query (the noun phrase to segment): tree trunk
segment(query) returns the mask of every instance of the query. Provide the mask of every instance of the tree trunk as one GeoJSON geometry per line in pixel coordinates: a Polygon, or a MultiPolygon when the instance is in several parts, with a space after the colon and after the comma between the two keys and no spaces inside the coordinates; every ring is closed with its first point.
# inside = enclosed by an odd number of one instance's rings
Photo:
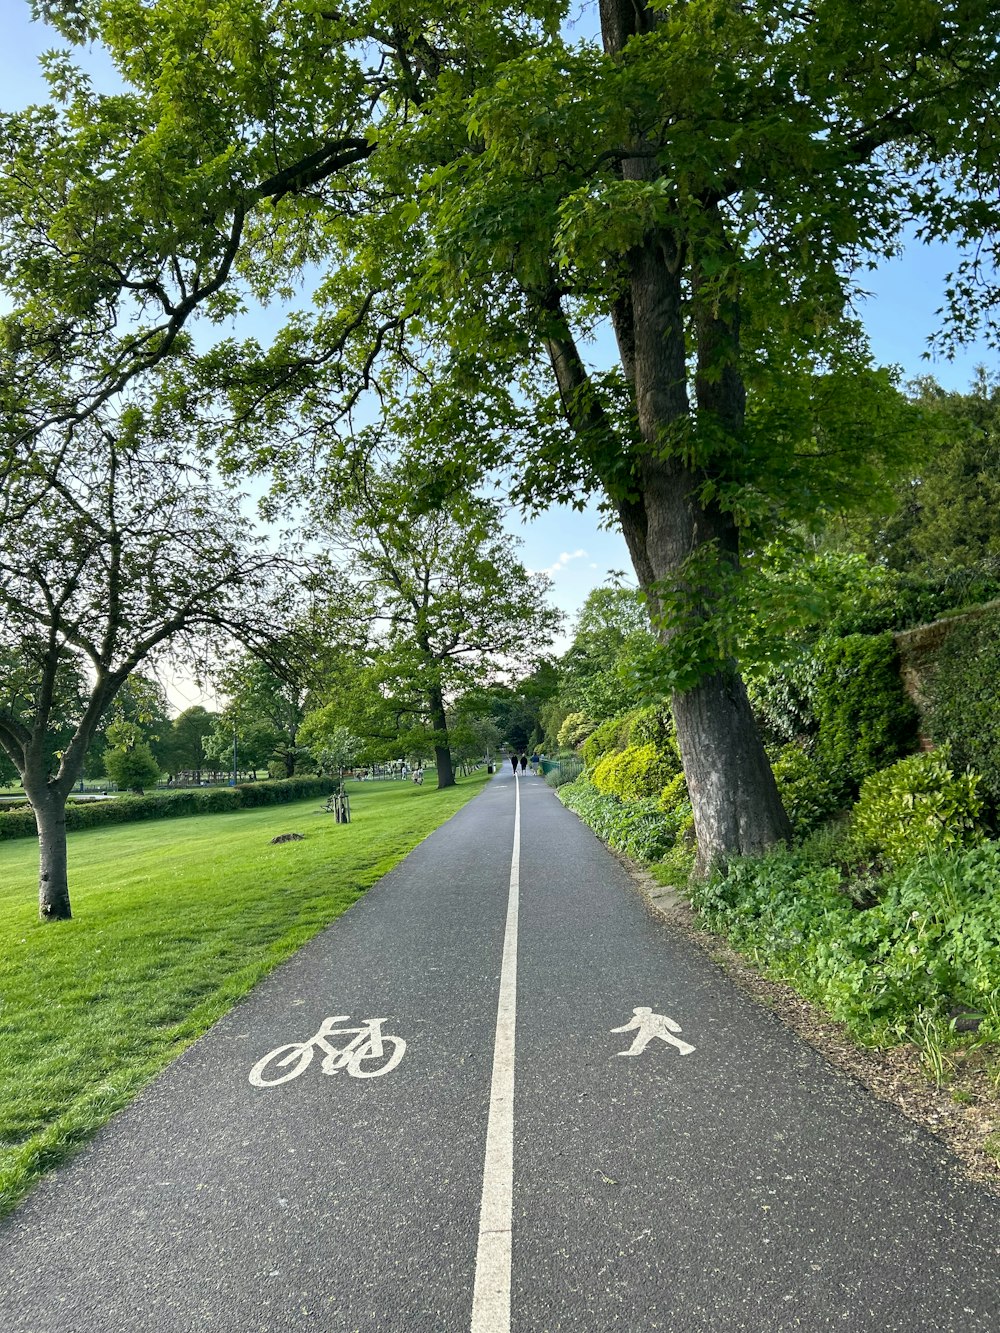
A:
{"type": "Polygon", "coordinates": [[[428,692],[429,717],[435,733],[435,742],[434,747],[437,778],[437,788],[440,790],[456,784],[456,780],[448,740],[446,716],[443,696],[439,688],[433,687],[428,692]]]}
{"type": "MultiPolygon", "coordinates": [[[[628,285],[611,312],[625,374],[631,380],[642,443],[637,460],[638,496],[616,497],[625,538],[656,624],[661,590],[674,589],[693,570],[693,586],[686,586],[689,622],[712,618],[715,578],[698,583],[699,566],[725,575],[737,568],[739,535],[731,515],[700,499],[700,489],[710,475],[711,461],[699,464],[687,461],[683,447],[690,419],[684,277],[689,272],[693,338],[697,352],[696,391],[699,423],[708,423],[729,448],[738,448],[744,429],[745,395],[740,369],[738,298],[709,293],[703,298],[696,258],[688,252],[679,222],[677,229],[652,230],[627,255],[628,285]]],[[[790,829],[736,663],[726,662],[689,689],[673,694],[672,707],[698,836],[698,870],[703,873],[732,855],[754,853],[790,837],[790,829]]],[[[631,36],[650,29],[659,19],[641,0],[600,0],[605,50],[618,55],[631,36]]],[[[660,170],[647,144],[635,143],[635,156],[622,161],[624,180],[653,180],[660,170]]],[[[706,219],[724,244],[722,222],[706,203],[706,219]]],[[[664,641],[678,632],[677,626],[658,625],[664,641]]]]}
{"type": "Polygon", "coordinates": [[[66,795],[59,789],[45,783],[41,791],[25,789],[32,807],[37,827],[40,853],[39,884],[39,916],[44,921],[67,920],[72,916],[69,897],[66,828],[66,795]]]}

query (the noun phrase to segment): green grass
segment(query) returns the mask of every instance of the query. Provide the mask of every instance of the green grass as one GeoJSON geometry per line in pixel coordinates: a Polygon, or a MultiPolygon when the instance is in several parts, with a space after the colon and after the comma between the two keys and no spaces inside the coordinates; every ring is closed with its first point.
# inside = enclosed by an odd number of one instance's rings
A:
{"type": "Polygon", "coordinates": [[[37,843],[0,842],[0,1216],[9,1211],[43,1173],[65,1158],[264,976],[337,916],[479,789],[485,777],[477,775],[444,792],[403,783],[359,784],[352,789],[352,824],[337,825],[316,799],[283,806],[81,831],[69,835],[72,921],[42,924],[37,918],[37,843]],[[271,837],[291,830],[305,834],[305,841],[271,846],[271,837]]]}

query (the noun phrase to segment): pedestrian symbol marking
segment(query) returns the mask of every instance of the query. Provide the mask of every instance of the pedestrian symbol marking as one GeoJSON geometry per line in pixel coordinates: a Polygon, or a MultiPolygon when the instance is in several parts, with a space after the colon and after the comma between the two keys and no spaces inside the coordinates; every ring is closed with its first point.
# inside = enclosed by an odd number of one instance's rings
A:
{"type": "Polygon", "coordinates": [[[284,1044],[265,1055],[251,1070],[249,1080],[252,1085],[263,1088],[277,1086],[298,1077],[310,1064],[317,1050],[325,1052],[320,1066],[322,1074],[331,1075],[343,1070],[354,1078],[371,1078],[387,1074],[400,1063],[406,1048],[406,1042],[399,1037],[382,1033],[381,1025],[388,1020],[381,1018],[368,1018],[360,1027],[338,1028],[338,1024],[351,1021],[348,1014],[324,1019],[318,1032],[306,1042],[284,1044]],[[329,1038],[354,1037],[345,1045],[333,1045],[329,1038]]]}
{"type": "Polygon", "coordinates": [[[653,1013],[649,1006],[638,1006],[633,1009],[633,1018],[626,1024],[611,1030],[615,1034],[634,1030],[636,1034],[631,1046],[628,1050],[618,1052],[618,1056],[637,1056],[643,1052],[652,1040],[658,1039],[675,1047],[681,1055],[692,1053],[695,1047],[673,1035],[681,1032],[681,1026],[667,1016],[653,1013]]]}

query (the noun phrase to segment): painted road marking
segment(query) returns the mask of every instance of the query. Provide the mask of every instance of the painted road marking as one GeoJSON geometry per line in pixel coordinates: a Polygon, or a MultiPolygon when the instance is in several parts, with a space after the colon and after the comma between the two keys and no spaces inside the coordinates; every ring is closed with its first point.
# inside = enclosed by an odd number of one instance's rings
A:
{"type": "Polygon", "coordinates": [[[388,1020],[381,1018],[364,1019],[361,1027],[338,1029],[337,1024],[350,1021],[349,1014],[325,1018],[318,1032],[306,1042],[284,1044],[265,1055],[251,1070],[248,1081],[256,1087],[273,1087],[298,1077],[310,1064],[317,1049],[324,1051],[321,1069],[324,1074],[331,1075],[341,1070],[356,1078],[378,1077],[391,1071],[400,1063],[406,1048],[406,1042],[399,1037],[381,1033],[381,1025],[388,1020]],[[354,1035],[354,1040],[343,1046],[333,1046],[328,1038],[354,1035]],[[275,1076],[277,1070],[286,1070],[275,1076]]]}
{"type": "Polygon", "coordinates": [[[612,1034],[635,1030],[636,1034],[631,1047],[625,1051],[618,1052],[618,1056],[636,1056],[642,1053],[653,1039],[659,1039],[675,1047],[683,1055],[692,1053],[696,1048],[673,1035],[682,1031],[680,1025],[667,1016],[653,1013],[649,1006],[638,1006],[633,1009],[633,1018],[626,1024],[611,1030],[612,1034]]]}
{"type": "Polygon", "coordinates": [[[513,1179],[513,1116],[520,833],[520,798],[518,781],[515,785],[514,835],[496,1031],[472,1313],[471,1333],[510,1333],[512,1183],[513,1179]]]}

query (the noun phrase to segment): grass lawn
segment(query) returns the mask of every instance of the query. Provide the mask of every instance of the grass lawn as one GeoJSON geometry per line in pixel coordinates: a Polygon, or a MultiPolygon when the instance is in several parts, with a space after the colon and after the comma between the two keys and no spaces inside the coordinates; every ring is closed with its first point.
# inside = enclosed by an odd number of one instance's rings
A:
{"type": "Polygon", "coordinates": [[[43,924],[37,919],[37,844],[29,839],[0,843],[0,1215],[10,1210],[40,1175],[67,1156],[260,979],[348,907],[420,841],[479,790],[486,776],[477,775],[444,792],[400,782],[351,784],[352,824],[338,826],[316,798],[295,804],[78,831],[69,835],[70,888],[74,920],[43,924]],[[305,841],[270,846],[271,837],[291,830],[305,834],[305,841]]]}

